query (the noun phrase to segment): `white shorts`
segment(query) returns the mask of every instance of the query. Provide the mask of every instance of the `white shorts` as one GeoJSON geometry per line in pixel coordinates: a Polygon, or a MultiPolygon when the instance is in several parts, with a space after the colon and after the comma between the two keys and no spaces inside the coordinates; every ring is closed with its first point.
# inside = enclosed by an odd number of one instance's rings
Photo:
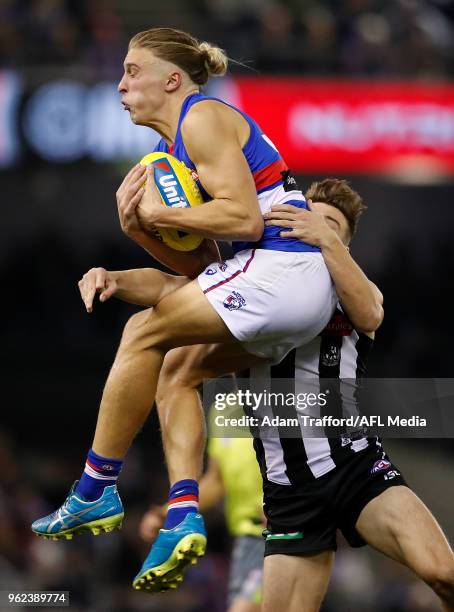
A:
{"type": "Polygon", "coordinates": [[[337,300],[335,289],[322,255],[317,252],[288,252],[258,249],[249,249],[240,252],[226,262],[210,264],[198,277],[199,284],[210,303],[223,320],[234,337],[252,354],[278,362],[291,350],[312,340],[326,325],[332,316],[337,300]]]}

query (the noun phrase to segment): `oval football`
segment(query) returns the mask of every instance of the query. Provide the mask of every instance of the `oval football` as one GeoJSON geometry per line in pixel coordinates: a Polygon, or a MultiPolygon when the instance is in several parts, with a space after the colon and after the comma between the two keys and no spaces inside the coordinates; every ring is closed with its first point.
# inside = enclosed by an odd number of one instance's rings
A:
{"type": "MultiPolygon", "coordinates": [[[[201,193],[193,177],[190,169],[182,162],[170,154],[162,152],[155,152],[146,155],[140,160],[141,165],[153,164],[155,180],[163,205],[182,208],[193,207],[204,203],[201,193]]],[[[161,228],[156,228],[164,243],[176,250],[189,252],[197,248],[203,242],[203,237],[194,235],[177,229],[161,228]]]]}

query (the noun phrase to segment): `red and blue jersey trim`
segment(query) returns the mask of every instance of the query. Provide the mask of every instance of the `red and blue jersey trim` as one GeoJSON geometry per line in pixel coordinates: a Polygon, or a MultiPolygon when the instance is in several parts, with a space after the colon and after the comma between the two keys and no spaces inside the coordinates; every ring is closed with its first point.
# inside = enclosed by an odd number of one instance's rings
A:
{"type": "MultiPolygon", "coordinates": [[[[196,103],[207,100],[214,100],[227,105],[242,115],[250,126],[250,134],[247,142],[243,148],[243,152],[253,177],[258,195],[284,185],[284,174],[289,168],[275,147],[264,134],[256,122],[250,117],[239,109],[217,98],[206,96],[201,93],[196,93],[187,97],[183,102],[174,143],[170,148],[162,138],[155,148],[155,151],[166,152],[173,155],[191,169],[196,170],[195,166],[188,154],[184,145],[181,134],[181,124],[189,109],[196,103]]],[[[319,247],[313,247],[295,238],[280,238],[279,233],[283,228],[275,227],[265,227],[261,239],[257,242],[234,242],[233,247],[235,252],[248,248],[256,248],[289,251],[319,251],[319,247]]],[[[198,179],[198,185],[205,201],[210,201],[212,198],[198,179]]],[[[291,201],[299,207],[308,208],[302,196],[300,200],[291,201]]]]}
{"type": "Polygon", "coordinates": [[[252,173],[256,188],[258,194],[276,187],[282,183],[282,173],[289,169],[287,167],[283,159],[279,159],[272,162],[268,165],[252,173]]]}

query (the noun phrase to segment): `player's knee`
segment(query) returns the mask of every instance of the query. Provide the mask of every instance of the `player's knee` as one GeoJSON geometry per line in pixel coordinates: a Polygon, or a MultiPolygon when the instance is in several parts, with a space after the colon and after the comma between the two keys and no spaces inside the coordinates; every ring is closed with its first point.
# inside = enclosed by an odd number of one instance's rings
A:
{"type": "Polygon", "coordinates": [[[121,348],[123,351],[134,350],[145,350],[151,348],[167,349],[172,347],[166,342],[167,338],[166,328],[159,318],[155,317],[152,309],[148,309],[139,312],[131,316],[124,328],[121,343],[121,348]]]}
{"type": "Polygon", "coordinates": [[[166,365],[166,361],[165,359],[159,375],[158,387],[157,387],[155,400],[160,414],[165,412],[168,406],[172,401],[174,393],[178,391],[179,387],[178,382],[178,372],[173,369],[173,368],[166,365]]]}
{"type": "Polygon", "coordinates": [[[158,390],[158,394],[162,396],[167,393],[169,389],[174,392],[178,389],[196,389],[202,381],[201,376],[197,368],[193,368],[189,360],[185,358],[186,353],[182,354],[182,358],[170,359],[172,352],[167,354],[160,372],[158,390]]]}
{"type": "Polygon", "coordinates": [[[442,600],[447,602],[454,603],[454,559],[451,563],[445,564],[438,564],[429,571],[425,579],[427,583],[442,600]]]}
{"type": "Polygon", "coordinates": [[[184,390],[196,389],[201,383],[203,379],[200,371],[192,362],[190,355],[183,347],[167,353],[160,372],[156,396],[156,401],[160,414],[164,414],[174,401],[175,396],[179,397],[184,390]]]}
{"type": "Polygon", "coordinates": [[[134,341],[143,334],[144,326],[149,318],[151,309],[146,309],[148,310],[141,311],[131,316],[127,322],[123,330],[122,339],[122,343],[125,344],[130,343],[134,341]]]}

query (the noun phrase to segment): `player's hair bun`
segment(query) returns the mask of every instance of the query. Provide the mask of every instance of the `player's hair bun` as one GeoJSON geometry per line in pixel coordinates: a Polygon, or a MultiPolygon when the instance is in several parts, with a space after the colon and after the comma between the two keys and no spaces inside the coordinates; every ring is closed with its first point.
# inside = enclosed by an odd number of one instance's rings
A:
{"type": "Polygon", "coordinates": [[[202,54],[207,71],[209,76],[222,76],[227,72],[228,64],[228,57],[222,49],[214,46],[207,42],[201,42],[198,47],[200,53],[202,54]]]}

